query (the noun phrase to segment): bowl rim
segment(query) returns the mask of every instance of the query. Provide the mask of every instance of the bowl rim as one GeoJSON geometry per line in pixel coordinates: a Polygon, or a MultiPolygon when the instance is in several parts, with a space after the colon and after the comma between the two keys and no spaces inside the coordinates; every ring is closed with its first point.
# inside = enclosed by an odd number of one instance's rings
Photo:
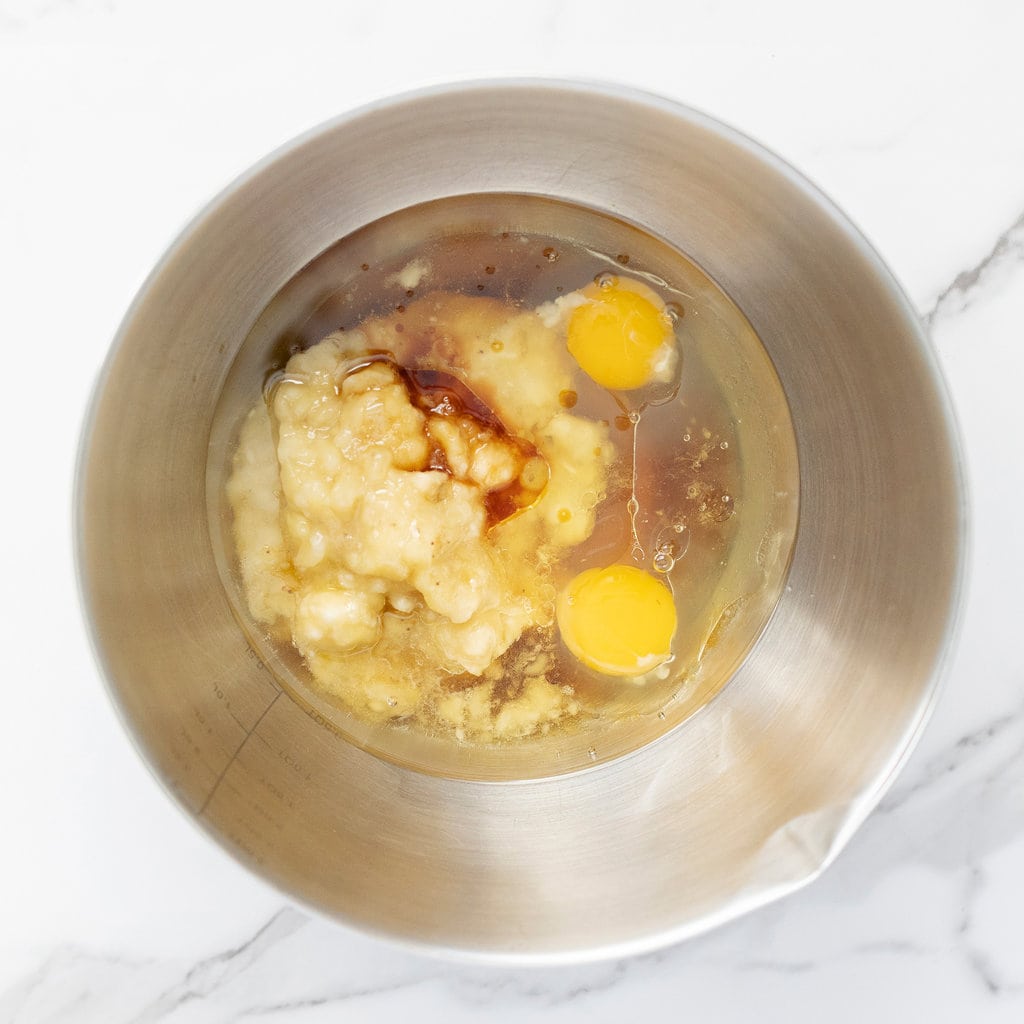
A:
{"type": "Polygon", "coordinates": [[[631,84],[583,77],[518,76],[487,78],[470,77],[425,85],[376,98],[314,125],[283,142],[226,183],[181,226],[136,291],[97,370],[81,417],[73,477],[71,529],[76,588],[85,631],[102,683],[129,740],[157,784],[195,828],[260,884],[315,918],[398,949],[450,961],[512,967],[582,964],[635,956],[668,947],[750,913],[800,889],[819,877],[835,860],[894,783],[920,739],[944,687],[963,624],[968,574],[972,555],[969,490],[960,423],[931,338],[920,315],[872,243],[827,193],[774,151],[732,125],[680,101],[631,84]],[[813,202],[825,209],[863,256],[880,286],[886,287],[913,326],[915,341],[946,424],[957,499],[956,558],[944,631],[921,698],[883,769],[877,773],[873,783],[846,806],[843,821],[818,867],[801,878],[757,891],[678,925],[619,942],[537,953],[485,950],[410,938],[336,916],[252,869],[234,849],[221,841],[209,821],[189,808],[168,783],[142,744],[115,687],[93,618],[84,572],[83,501],[87,460],[101,396],[128,329],[157,279],[225,200],[284,157],[322,135],[382,110],[389,110],[426,99],[476,92],[501,90],[510,93],[538,88],[590,98],[600,96],[637,103],[712,131],[775,170],[813,202]]]}

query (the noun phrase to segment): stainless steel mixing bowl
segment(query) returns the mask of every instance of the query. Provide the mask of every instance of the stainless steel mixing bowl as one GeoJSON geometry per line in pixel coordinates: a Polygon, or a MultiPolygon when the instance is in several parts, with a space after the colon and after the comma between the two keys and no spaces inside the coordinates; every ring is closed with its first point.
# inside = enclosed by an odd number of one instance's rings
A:
{"type": "Polygon", "coordinates": [[[436,89],[358,110],[290,144],[227,189],[186,229],[145,284],[121,328],[96,390],[80,458],[76,543],[82,590],[100,662],[128,729],[149,765],[187,813],[240,861],[302,903],[345,923],[420,947],[500,960],[564,961],[645,950],[695,933],[796,889],[827,866],[888,786],[927,718],[956,606],[963,561],[963,498],[954,427],[934,359],[918,319],[881,261],[839,211],[793,170],[758,145],[700,114],[654,97],[602,86],[513,81],[436,89]],[[788,586],[764,634],[731,682],[705,709],[657,742],[611,763],[556,778],[505,784],[468,782],[416,773],[359,750],[288,696],[245,641],[215,568],[207,524],[204,474],[212,413],[234,355],[258,314],[297,270],[338,239],[387,213],[444,195],[489,192],[534,192],[596,207],[648,228],[690,255],[734,298],[763,339],[790,402],[800,461],[800,523],[788,586]]]}

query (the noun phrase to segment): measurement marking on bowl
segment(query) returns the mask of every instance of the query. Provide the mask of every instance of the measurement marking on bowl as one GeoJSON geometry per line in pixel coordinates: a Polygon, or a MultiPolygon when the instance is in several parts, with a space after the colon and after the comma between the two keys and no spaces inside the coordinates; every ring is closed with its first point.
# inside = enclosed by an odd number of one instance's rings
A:
{"type": "Polygon", "coordinates": [[[247,655],[255,664],[258,670],[262,671],[266,671],[266,665],[258,653],[251,645],[246,645],[247,655]]]}
{"type": "Polygon", "coordinates": [[[235,762],[241,752],[260,724],[282,695],[284,691],[280,689],[247,733],[219,774],[198,812],[200,816],[205,813],[211,801],[217,792],[227,773],[235,762]]]}
{"type": "Polygon", "coordinates": [[[346,733],[313,707],[304,707],[303,709],[309,718],[339,738],[346,739],[346,733]]]}
{"type": "MultiPolygon", "coordinates": [[[[217,701],[221,702],[228,713],[234,721],[244,732],[247,728],[245,724],[238,716],[233,709],[231,701],[223,687],[218,682],[212,682],[212,688],[213,694],[217,701]]],[[[263,667],[262,661],[259,667],[263,667]]]]}
{"type": "Polygon", "coordinates": [[[234,830],[227,830],[225,833],[226,838],[232,842],[243,852],[253,860],[256,864],[261,865],[264,863],[264,857],[255,850],[251,843],[244,839],[234,830]]]}

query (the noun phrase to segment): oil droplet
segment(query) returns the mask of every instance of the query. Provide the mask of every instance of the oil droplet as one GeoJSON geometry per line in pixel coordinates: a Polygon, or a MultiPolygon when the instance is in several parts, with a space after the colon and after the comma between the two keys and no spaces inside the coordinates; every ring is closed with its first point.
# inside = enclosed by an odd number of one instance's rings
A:
{"type": "Polygon", "coordinates": [[[565,523],[570,521],[572,517],[571,511],[567,508],[560,508],[557,513],[557,517],[560,522],[565,523]]]}
{"type": "Polygon", "coordinates": [[[658,718],[663,721],[666,717],[666,716],[665,712],[663,710],[658,712],[658,718]]]}
{"type": "Polygon", "coordinates": [[[495,340],[491,342],[491,349],[495,352],[500,352],[503,350],[504,346],[503,342],[500,340],[495,340]]]}
{"type": "Polygon", "coordinates": [[[486,275],[494,275],[496,267],[492,266],[487,266],[484,268],[486,275]]]}
{"type": "Polygon", "coordinates": [[[670,320],[675,324],[682,320],[685,313],[684,308],[679,302],[667,302],[665,308],[670,320]]]}
{"type": "Polygon", "coordinates": [[[621,253],[616,255],[616,261],[622,265],[628,265],[630,258],[628,254],[621,253]]]}
{"type": "Polygon", "coordinates": [[[569,389],[561,390],[558,397],[562,407],[567,408],[572,408],[577,404],[578,398],[576,391],[569,389]]]}
{"type": "Polygon", "coordinates": [[[388,696],[385,701],[388,707],[396,707],[398,703],[398,699],[392,696],[388,696]]]}
{"type": "Polygon", "coordinates": [[[631,424],[630,418],[622,414],[615,417],[614,421],[616,428],[621,431],[625,431],[629,429],[631,424]]]}
{"type": "Polygon", "coordinates": [[[606,290],[614,287],[618,280],[617,276],[609,272],[602,272],[595,276],[594,283],[600,288],[606,290]]]}
{"type": "Polygon", "coordinates": [[[555,262],[558,258],[558,252],[552,247],[547,247],[541,252],[544,259],[550,262],[555,262]]]}
{"type": "Polygon", "coordinates": [[[548,481],[549,473],[547,463],[539,456],[535,456],[527,461],[522,470],[519,477],[519,482],[526,490],[540,492],[548,481]]]}
{"type": "Polygon", "coordinates": [[[369,264],[365,263],[361,263],[361,270],[366,272],[369,268],[369,264]]]}

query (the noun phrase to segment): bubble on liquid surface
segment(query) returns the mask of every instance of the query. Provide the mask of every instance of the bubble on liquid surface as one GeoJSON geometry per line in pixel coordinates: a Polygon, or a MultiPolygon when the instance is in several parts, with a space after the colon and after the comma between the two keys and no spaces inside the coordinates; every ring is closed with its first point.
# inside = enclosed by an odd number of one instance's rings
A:
{"type": "Polygon", "coordinates": [[[690,532],[682,521],[677,521],[673,523],[667,523],[659,530],[654,539],[654,568],[660,572],[670,572],[678,561],[686,554],[690,543],[690,532]],[[667,564],[667,568],[661,567],[667,564]]]}
{"type": "Polygon", "coordinates": [[[653,566],[656,571],[660,573],[665,574],[672,571],[675,566],[675,558],[667,545],[658,549],[655,553],[653,559],[653,566]]]}

